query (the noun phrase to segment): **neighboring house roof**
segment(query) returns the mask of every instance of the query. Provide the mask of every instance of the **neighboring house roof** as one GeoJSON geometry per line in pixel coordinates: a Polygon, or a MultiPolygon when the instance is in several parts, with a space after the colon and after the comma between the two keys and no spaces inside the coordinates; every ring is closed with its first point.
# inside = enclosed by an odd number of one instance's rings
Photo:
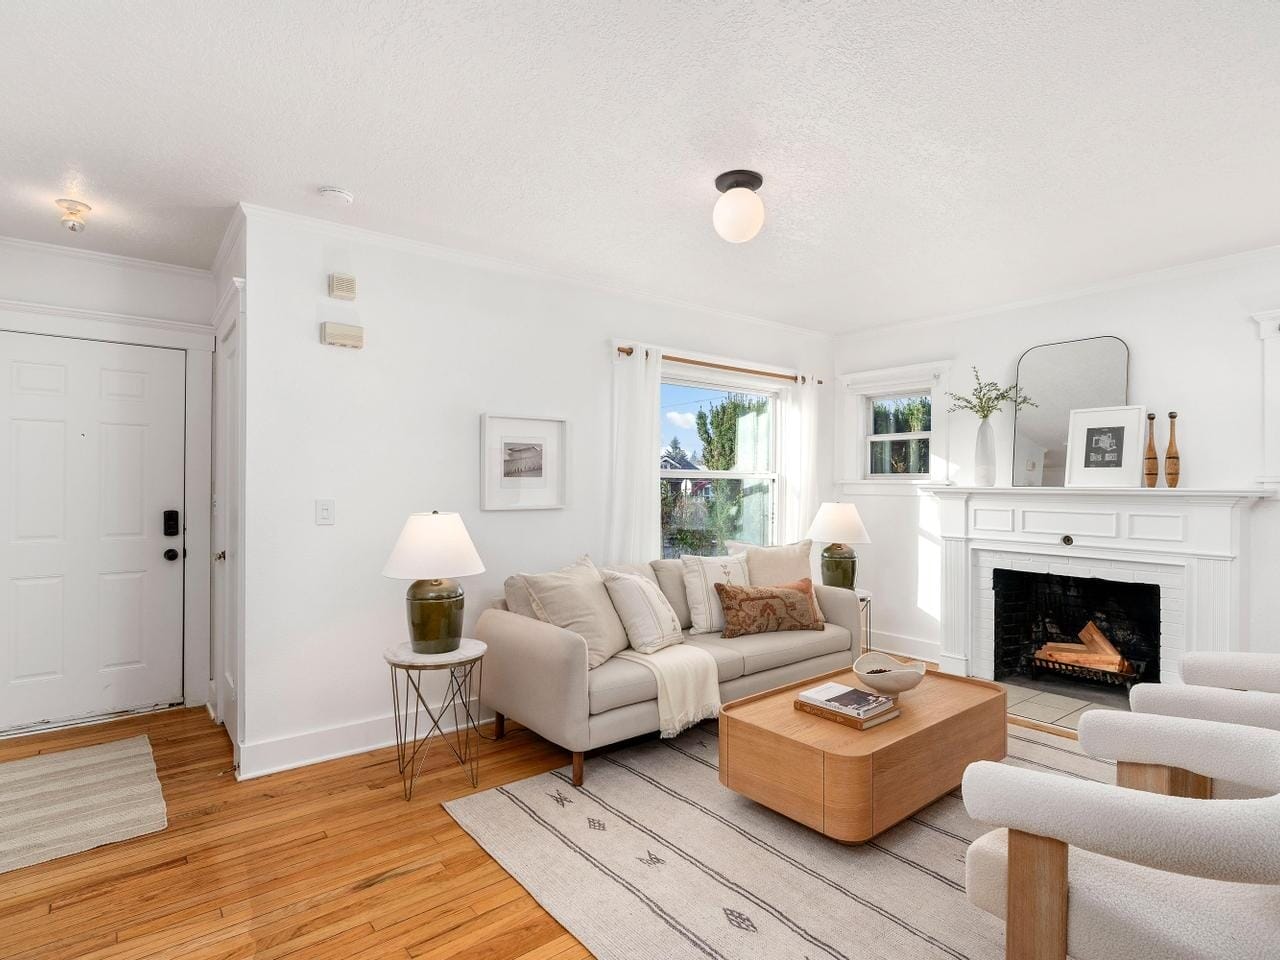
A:
{"type": "Polygon", "coordinates": [[[660,469],[677,470],[696,470],[700,468],[690,460],[688,456],[683,450],[674,454],[669,449],[663,451],[660,458],[660,469]]]}

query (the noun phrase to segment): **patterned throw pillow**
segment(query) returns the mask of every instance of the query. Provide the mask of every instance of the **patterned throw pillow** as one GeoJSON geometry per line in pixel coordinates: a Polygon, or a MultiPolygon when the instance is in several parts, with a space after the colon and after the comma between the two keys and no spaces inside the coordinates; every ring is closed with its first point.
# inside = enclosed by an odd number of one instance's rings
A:
{"type": "Polygon", "coordinates": [[[774,632],[801,630],[823,630],[825,625],[817,617],[813,601],[812,581],[806,578],[794,584],[765,587],[739,587],[718,583],[715,587],[722,604],[724,620],[723,637],[728,638],[774,632]]]}

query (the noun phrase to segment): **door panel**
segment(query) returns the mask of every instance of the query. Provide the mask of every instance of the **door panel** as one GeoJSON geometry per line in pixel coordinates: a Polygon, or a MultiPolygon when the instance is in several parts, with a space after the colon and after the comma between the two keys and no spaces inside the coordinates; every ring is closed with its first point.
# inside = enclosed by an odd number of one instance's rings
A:
{"type": "Polygon", "coordinates": [[[185,359],[182,351],[0,331],[0,649],[0,730],[182,700],[183,538],[163,536],[162,511],[184,507],[185,359]],[[167,562],[162,554],[174,547],[179,559],[167,562]]]}

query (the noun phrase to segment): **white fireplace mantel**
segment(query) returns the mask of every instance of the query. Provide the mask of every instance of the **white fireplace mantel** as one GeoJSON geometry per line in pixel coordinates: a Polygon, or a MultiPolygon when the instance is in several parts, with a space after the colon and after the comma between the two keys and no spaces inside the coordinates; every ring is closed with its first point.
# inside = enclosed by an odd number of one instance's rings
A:
{"type": "Polygon", "coordinates": [[[990,676],[993,626],[991,569],[1003,567],[1161,584],[1162,592],[1162,676],[1174,680],[1182,651],[1242,649],[1243,575],[1240,566],[1245,511],[1274,492],[1266,488],[1226,489],[983,487],[929,485],[922,488],[939,501],[938,530],[942,543],[941,668],[954,674],[990,676]]]}

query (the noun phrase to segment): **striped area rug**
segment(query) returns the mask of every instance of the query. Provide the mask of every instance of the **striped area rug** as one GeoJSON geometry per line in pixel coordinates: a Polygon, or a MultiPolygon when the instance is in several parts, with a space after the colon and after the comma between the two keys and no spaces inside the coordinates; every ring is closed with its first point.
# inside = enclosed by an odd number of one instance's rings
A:
{"type": "MultiPolygon", "coordinates": [[[[566,768],[447,803],[445,808],[472,837],[600,960],[936,960],[1003,960],[1003,923],[968,904],[963,889],[965,848],[986,829],[966,816],[958,790],[863,846],[843,846],[724,789],[718,782],[716,725],[709,722],[673,740],[647,742],[589,759],[584,788],[573,788],[566,768]]],[[[1114,766],[1085,756],[1074,740],[1010,725],[1008,763],[1074,777],[1114,782],[1114,766]]]]}
{"type": "Polygon", "coordinates": [[[148,737],[144,735],[108,743],[0,763],[0,873],[164,829],[167,823],[166,809],[148,737]]]}

